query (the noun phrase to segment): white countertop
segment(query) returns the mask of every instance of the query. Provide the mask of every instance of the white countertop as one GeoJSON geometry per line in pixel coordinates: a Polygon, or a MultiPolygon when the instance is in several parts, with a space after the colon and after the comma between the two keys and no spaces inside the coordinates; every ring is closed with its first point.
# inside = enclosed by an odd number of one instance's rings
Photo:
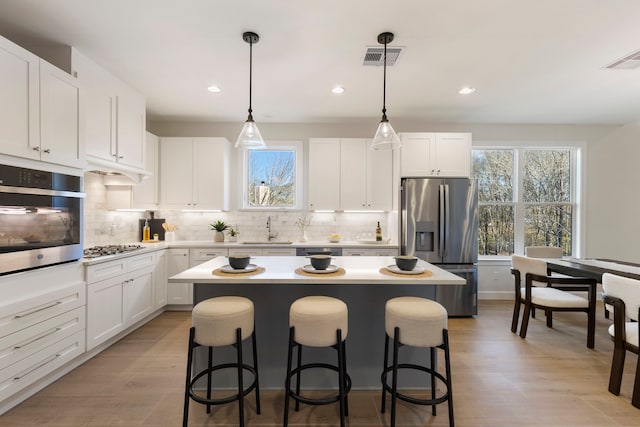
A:
{"type": "Polygon", "coordinates": [[[294,241],[290,243],[278,242],[259,242],[255,241],[249,242],[231,242],[227,241],[223,242],[215,242],[211,240],[185,240],[183,241],[177,241],[167,242],[168,246],[172,248],[200,248],[215,247],[222,248],[279,247],[290,247],[294,248],[303,247],[332,247],[355,248],[398,248],[398,244],[394,244],[385,242],[376,242],[344,241],[333,243],[327,240],[302,242],[298,241],[294,241]]]}
{"type": "Polygon", "coordinates": [[[313,276],[297,274],[294,270],[310,263],[306,257],[284,256],[256,256],[251,258],[251,263],[265,268],[264,272],[255,275],[245,274],[217,276],[212,274],[214,269],[227,265],[228,261],[226,257],[217,257],[169,278],[169,282],[178,282],[216,284],[268,284],[272,283],[283,284],[366,284],[370,285],[383,284],[428,285],[462,285],[466,283],[465,279],[437,267],[422,260],[418,260],[418,265],[432,272],[432,276],[424,277],[418,277],[414,275],[405,275],[401,276],[382,274],[379,269],[388,265],[395,264],[394,257],[346,256],[334,256],[331,264],[344,268],[345,274],[340,276],[317,274],[313,276]]]}

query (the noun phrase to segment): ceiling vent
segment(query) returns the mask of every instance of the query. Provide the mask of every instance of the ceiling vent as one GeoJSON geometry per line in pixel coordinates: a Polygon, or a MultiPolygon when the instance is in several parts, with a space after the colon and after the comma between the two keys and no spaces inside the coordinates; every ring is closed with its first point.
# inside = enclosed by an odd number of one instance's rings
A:
{"type": "Polygon", "coordinates": [[[611,64],[606,66],[605,68],[610,69],[626,70],[633,69],[640,67],[640,51],[637,51],[623,58],[617,60],[611,64]]]}
{"type": "MultiPolygon", "coordinates": [[[[368,47],[366,50],[363,63],[364,66],[384,66],[384,47],[368,47]]],[[[403,49],[402,47],[387,47],[387,66],[393,66],[396,62],[399,56],[403,49]]]]}

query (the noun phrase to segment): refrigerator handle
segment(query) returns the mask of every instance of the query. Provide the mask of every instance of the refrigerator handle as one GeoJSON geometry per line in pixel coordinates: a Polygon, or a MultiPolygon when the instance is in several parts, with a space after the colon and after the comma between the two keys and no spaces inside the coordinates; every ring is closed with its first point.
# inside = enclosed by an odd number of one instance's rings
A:
{"type": "Polygon", "coordinates": [[[445,242],[445,222],[446,212],[445,189],[445,185],[440,184],[439,189],[439,205],[440,209],[439,216],[439,256],[444,258],[445,242]]]}
{"type": "Polygon", "coordinates": [[[448,250],[446,243],[448,241],[450,233],[450,205],[449,188],[449,184],[443,185],[444,189],[444,196],[445,206],[444,210],[445,214],[445,225],[444,243],[443,247],[444,249],[442,254],[443,258],[447,255],[444,253],[448,250]]]}

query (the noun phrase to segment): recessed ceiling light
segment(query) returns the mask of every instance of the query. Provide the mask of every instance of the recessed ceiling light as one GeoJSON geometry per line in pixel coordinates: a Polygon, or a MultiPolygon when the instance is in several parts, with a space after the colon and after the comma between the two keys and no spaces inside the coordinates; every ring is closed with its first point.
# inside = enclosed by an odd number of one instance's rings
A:
{"type": "Polygon", "coordinates": [[[345,92],[345,90],[344,88],[340,86],[337,86],[333,88],[332,91],[334,94],[341,94],[345,92]]]}
{"type": "Polygon", "coordinates": [[[209,92],[217,93],[221,92],[221,90],[219,86],[215,85],[212,85],[207,88],[209,92]]]}
{"type": "Polygon", "coordinates": [[[462,95],[467,95],[472,93],[475,92],[475,88],[471,87],[463,87],[457,92],[462,95]]]}

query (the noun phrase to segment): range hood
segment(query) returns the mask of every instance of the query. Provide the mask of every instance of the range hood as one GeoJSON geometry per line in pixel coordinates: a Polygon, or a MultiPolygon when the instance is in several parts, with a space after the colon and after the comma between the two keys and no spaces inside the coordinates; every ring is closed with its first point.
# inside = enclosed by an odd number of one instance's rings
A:
{"type": "Polygon", "coordinates": [[[152,175],[151,171],[148,171],[119,164],[109,161],[89,156],[87,156],[87,165],[84,172],[96,173],[104,176],[104,184],[109,185],[128,186],[140,184],[143,180],[152,175]]]}

